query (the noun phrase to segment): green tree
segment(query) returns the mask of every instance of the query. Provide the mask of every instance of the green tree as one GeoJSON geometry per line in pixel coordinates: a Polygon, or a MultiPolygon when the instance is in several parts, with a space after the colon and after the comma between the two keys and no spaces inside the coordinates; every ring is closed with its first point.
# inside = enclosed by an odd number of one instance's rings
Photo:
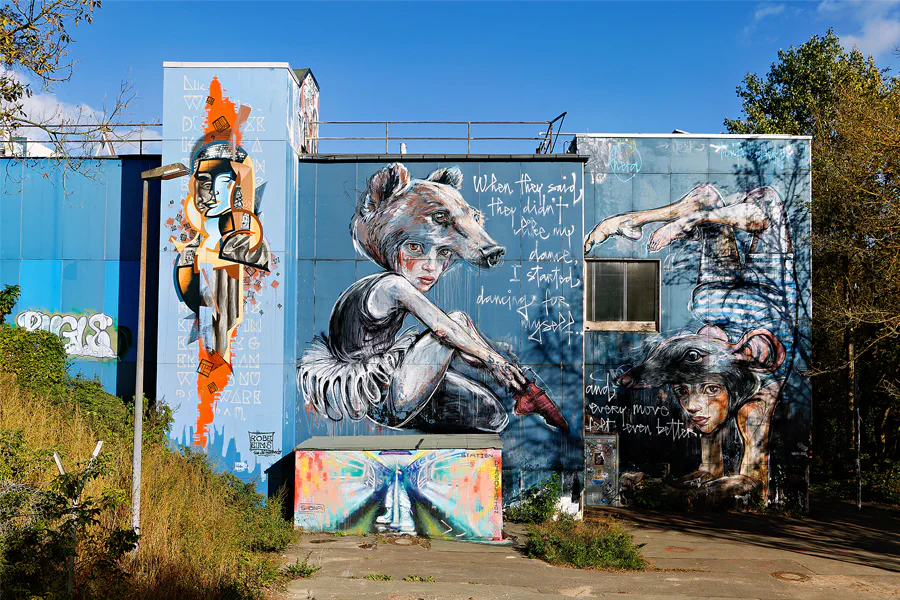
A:
{"type": "MultiPolygon", "coordinates": [[[[900,329],[900,212],[897,175],[900,158],[900,82],[855,48],[847,52],[831,29],[823,36],[814,36],[803,45],[782,50],[764,78],[749,72],[736,90],[743,103],[743,118],[724,120],[729,133],[812,135],[813,299],[813,364],[815,409],[814,450],[816,474],[822,479],[851,478],[856,450],[857,424],[861,423],[861,447],[869,469],[886,474],[900,458],[900,422],[897,411],[900,388],[900,350],[895,348],[900,329]],[[857,408],[862,418],[856,421],[857,408]]],[[[880,490],[880,494],[890,496],[889,490],[880,490]]]]}
{"type": "Polygon", "coordinates": [[[20,286],[16,285],[6,285],[2,291],[0,291],[0,325],[4,324],[6,317],[11,313],[13,308],[17,302],[20,295],[20,286]]]}
{"type": "MultiPolygon", "coordinates": [[[[100,110],[79,109],[76,114],[67,114],[59,110],[43,115],[29,114],[24,103],[36,90],[51,91],[55,85],[70,80],[76,63],[69,53],[74,29],[81,24],[90,24],[102,0],[5,0],[0,7],[0,133],[6,142],[15,136],[44,137],[54,155],[73,168],[70,158],[87,155],[98,140],[116,140],[114,123],[120,118],[134,96],[131,83],[124,80],[113,104],[100,110]]],[[[15,146],[5,143],[0,148],[16,154],[15,146]]]]}

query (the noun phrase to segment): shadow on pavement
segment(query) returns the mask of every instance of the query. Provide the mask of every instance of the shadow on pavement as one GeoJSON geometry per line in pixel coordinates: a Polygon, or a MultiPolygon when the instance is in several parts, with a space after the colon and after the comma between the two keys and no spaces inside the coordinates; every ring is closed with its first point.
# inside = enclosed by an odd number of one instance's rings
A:
{"type": "Polygon", "coordinates": [[[586,508],[585,519],[595,518],[602,515],[613,516],[628,524],[639,527],[675,531],[720,540],[735,541],[770,548],[803,553],[828,559],[900,572],[900,509],[895,507],[866,505],[859,512],[851,501],[820,500],[811,499],[809,516],[802,518],[763,515],[751,513],[714,513],[668,512],[626,508],[586,508]]]}

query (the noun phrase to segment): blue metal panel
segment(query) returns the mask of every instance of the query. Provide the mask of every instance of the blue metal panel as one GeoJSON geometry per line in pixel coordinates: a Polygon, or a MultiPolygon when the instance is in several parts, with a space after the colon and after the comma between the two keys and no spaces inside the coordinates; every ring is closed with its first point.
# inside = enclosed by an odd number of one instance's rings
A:
{"type": "Polygon", "coordinates": [[[82,176],[69,174],[64,181],[60,181],[62,196],[56,207],[62,241],[62,256],[73,259],[104,260],[107,230],[106,216],[109,192],[114,202],[119,201],[120,185],[116,185],[110,191],[106,175],[107,164],[118,170],[122,166],[117,162],[103,161],[85,166],[89,174],[82,176]]]}
{"type": "Polygon", "coordinates": [[[316,208],[317,165],[313,163],[300,163],[299,168],[298,214],[297,236],[298,240],[298,258],[313,258],[315,250],[316,208]]]}
{"type": "MultiPolygon", "coordinates": [[[[355,209],[357,196],[357,165],[353,163],[340,163],[325,169],[319,166],[316,189],[316,258],[325,259],[355,259],[357,255],[352,245],[346,243],[349,225],[355,209]],[[334,235],[321,235],[322,231],[334,232],[334,235]]],[[[378,169],[372,169],[373,173],[378,169]]]]}
{"type": "MultiPolygon", "coordinates": [[[[21,174],[16,184],[3,186],[2,203],[4,207],[23,207],[19,215],[3,222],[4,230],[21,231],[22,255],[29,258],[21,262],[4,261],[3,281],[22,286],[22,295],[12,317],[14,324],[31,329],[46,329],[60,335],[71,359],[70,373],[99,379],[108,392],[120,392],[125,379],[133,381],[133,366],[121,362],[133,345],[134,315],[122,309],[123,304],[136,306],[137,275],[123,276],[128,267],[117,261],[120,256],[139,247],[140,239],[132,230],[122,236],[123,191],[140,184],[130,172],[130,182],[123,179],[123,161],[87,159],[74,165],[63,165],[51,160],[30,161],[19,167],[21,174]]],[[[152,166],[154,160],[130,160],[129,164],[152,166]]],[[[8,170],[15,161],[6,160],[2,162],[8,170]]],[[[147,326],[153,331],[154,324],[151,318],[147,326]]]]}
{"type": "Polygon", "coordinates": [[[23,202],[21,191],[21,183],[24,166],[23,161],[3,160],[0,164],[0,173],[4,179],[0,185],[0,238],[0,259],[19,259],[21,255],[21,237],[23,202]]]}
{"type": "Polygon", "coordinates": [[[808,141],[795,139],[698,138],[673,136],[661,138],[578,138],[579,151],[589,152],[595,211],[584,223],[589,229],[611,217],[624,218],[641,239],[626,239],[621,230],[592,250],[593,257],[659,259],[662,269],[660,333],[586,332],[585,429],[591,433],[619,433],[622,470],[674,482],[698,469],[706,474],[690,493],[709,503],[731,503],[735,495],[752,494],[802,507],[805,502],[806,455],[788,450],[809,443],[809,383],[799,368],[808,359],[809,246],[803,241],[809,230],[808,141]],[[740,428],[752,411],[759,422],[753,430],[740,428]],[[753,219],[765,213],[767,230],[760,232],[753,219]],[[669,153],[669,175],[663,167],[663,148],[669,153]],[[668,242],[661,250],[650,247],[654,239],[668,242]],[[688,362],[696,358],[701,362],[694,375],[688,362]],[[630,162],[622,160],[622,147],[629,149],[630,162]],[[702,463],[701,445],[707,457],[722,456],[702,463]],[[620,188],[630,183],[630,195],[620,188]]]}
{"type": "Polygon", "coordinates": [[[41,163],[36,163],[33,168],[26,169],[21,183],[22,211],[22,259],[62,259],[62,232],[63,226],[62,205],[66,202],[59,167],[42,168],[41,163]]]}

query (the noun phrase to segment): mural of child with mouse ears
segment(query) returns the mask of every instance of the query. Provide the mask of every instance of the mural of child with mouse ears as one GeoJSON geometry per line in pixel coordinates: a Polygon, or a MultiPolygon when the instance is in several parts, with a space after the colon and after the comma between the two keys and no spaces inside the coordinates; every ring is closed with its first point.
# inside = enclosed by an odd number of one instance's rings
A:
{"type": "Polygon", "coordinates": [[[547,393],[527,378],[520,367],[499,353],[477,330],[473,320],[462,311],[444,312],[426,296],[443,274],[460,260],[484,270],[499,265],[505,250],[484,231],[482,215],[461,197],[462,174],[457,167],[438,169],[424,179],[412,179],[404,164],[391,164],[373,175],[359,199],[350,226],[355,249],[385,270],[356,281],[339,296],[331,315],[328,333],[316,338],[302,358],[296,379],[308,405],[334,421],[369,419],[381,426],[430,432],[501,432],[510,422],[501,400],[490,388],[452,368],[455,357],[488,374],[513,395],[516,415],[539,414],[549,425],[568,433],[568,423],[547,393]],[[402,330],[406,315],[412,315],[427,329],[422,333],[402,330]]]}

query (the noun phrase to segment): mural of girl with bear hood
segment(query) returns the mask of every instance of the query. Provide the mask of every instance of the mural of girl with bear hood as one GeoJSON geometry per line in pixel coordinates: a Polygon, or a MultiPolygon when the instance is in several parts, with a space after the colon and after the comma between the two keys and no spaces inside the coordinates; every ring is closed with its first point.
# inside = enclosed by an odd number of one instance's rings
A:
{"type": "Polygon", "coordinates": [[[499,264],[505,251],[484,231],[482,215],[461,198],[462,172],[456,167],[438,169],[424,179],[412,179],[404,164],[390,164],[372,176],[359,199],[350,225],[355,249],[385,270],[357,281],[340,295],[331,314],[328,334],[317,337],[301,359],[297,380],[306,401],[319,413],[337,422],[346,417],[356,422],[367,417],[379,425],[430,432],[501,432],[510,421],[500,399],[489,387],[451,368],[454,357],[486,373],[514,395],[516,415],[538,414],[550,425],[568,432],[568,424],[550,397],[478,332],[472,319],[462,311],[444,312],[426,296],[442,275],[460,259],[482,270],[499,264]],[[427,328],[424,332],[401,331],[407,314],[413,316],[427,328]]]}

